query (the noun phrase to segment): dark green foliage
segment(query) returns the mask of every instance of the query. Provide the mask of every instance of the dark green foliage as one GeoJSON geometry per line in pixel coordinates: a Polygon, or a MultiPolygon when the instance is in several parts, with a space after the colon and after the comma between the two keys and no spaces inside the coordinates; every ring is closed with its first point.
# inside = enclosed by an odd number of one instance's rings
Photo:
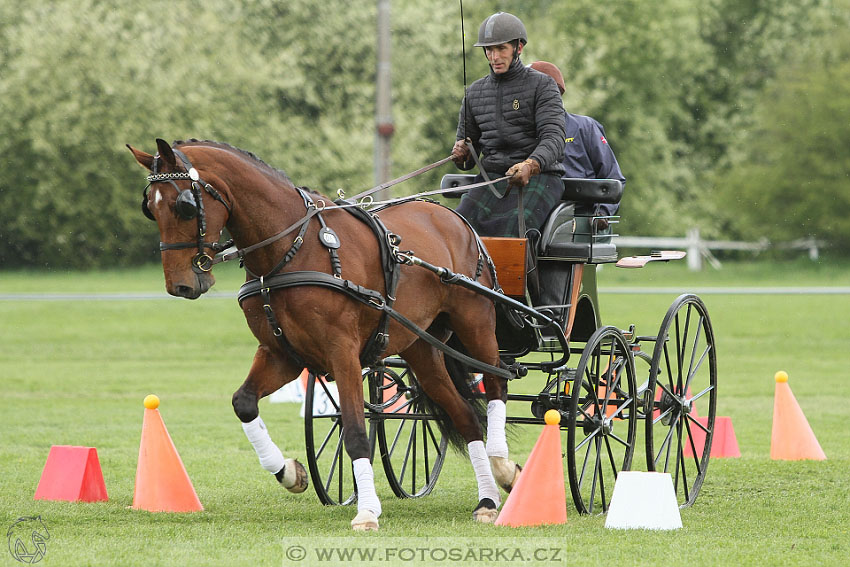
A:
{"type": "MultiPolygon", "coordinates": [[[[331,195],[343,187],[350,196],[374,185],[376,3],[372,0],[326,1],[221,0],[114,4],[91,0],[23,3],[0,1],[0,268],[23,267],[81,268],[130,265],[156,260],[157,230],[138,213],[144,172],[135,164],[124,143],[153,152],[155,139],[216,139],[252,151],[299,183],[331,195]]],[[[746,234],[746,198],[711,187],[749,185],[749,193],[764,195],[778,185],[763,175],[717,181],[717,173],[763,157],[743,150],[759,146],[744,135],[759,118],[780,111],[777,87],[764,88],[778,75],[799,77],[796,98],[828,93],[846,83],[846,66],[830,63],[819,39],[836,34],[848,11],[844,0],[772,1],[696,0],[535,2],[466,2],[467,83],[488,71],[482,52],[470,46],[482,19],[499,8],[523,17],[530,34],[523,61],[550,60],[561,67],[567,80],[566,108],[598,118],[605,126],[628,182],[624,203],[622,233],[678,233],[695,224],[706,234],[746,234]],[[824,72],[810,81],[799,74],[824,72]]],[[[456,2],[392,2],[393,174],[400,175],[446,156],[452,146],[463,85],[459,7],[456,2]]],[[[792,172],[770,168],[781,180],[808,173],[815,159],[827,161],[814,184],[836,186],[842,174],[840,157],[823,151],[792,172]]],[[[758,126],[770,142],[773,161],[791,169],[795,162],[780,151],[795,152],[802,148],[784,132],[758,126]]],[[[395,195],[435,189],[441,175],[455,170],[448,166],[393,188],[395,195]]],[[[840,129],[806,123],[807,141],[842,148],[840,129]]],[[[827,238],[844,230],[837,223],[823,234],[801,226],[821,210],[788,217],[797,232],[827,238]]],[[[815,121],[842,110],[811,103],[821,109],[807,117],[815,121]]]]}

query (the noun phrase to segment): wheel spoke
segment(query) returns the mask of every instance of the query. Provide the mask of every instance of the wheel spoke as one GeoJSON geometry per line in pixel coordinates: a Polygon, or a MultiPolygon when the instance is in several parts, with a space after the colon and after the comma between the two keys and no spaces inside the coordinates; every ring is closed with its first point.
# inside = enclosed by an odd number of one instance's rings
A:
{"type": "MultiPolygon", "coordinates": [[[[403,464],[398,479],[400,484],[403,484],[404,477],[406,473],[408,465],[410,461],[411,450],[415,449],[416,427],[416,422],[413,422],[405,451],[403,464]]],[[[415,461],[414,463],[414,478],[415,476],[415,461]]],[[[415,452],[414,454],[414,460],[415,458],[415,452]]]]}
{"type": "MultiPolygon", "coordinates": [[[[315,452],[316,460],[319,460],[327,445],[333,435],[334,431],[339,427],[341,430],[340,421],[337,419],[333,419],[333,424],[331,428],[328,432],[323,441],[320,445],[318,451],[315,452]]],[[[340,438],[341,440],[341,433],[340,438]]]]}
{"type": "Polygon", "coordinates": [[[446,440],[439,431],[435,431],[433,421],[424,414],[418,382],[410,369],[402,364],[387,365],[380,370],[383,374],[383,383],[395,387],[406,399],[402,400],[400,396],[395,396],[397,407],[390,409],[391,403],[382,404],[388,414],[392,411],[393,419],[376,419],[376,431],[385,473],[393,492],[400,497],[418,497],[430,493],[437,479],[446,454],[446,440]],[[400,368],[404,370],[397,373],[400,368]]]}
{"type": "MultiPolygon", "coordinates": [[[[333,479],[337,464],[341,455],[341,451],[343,444],[342,436],[340,437],[335,449],[334,458],[331,463],[330,468],[328,474],[326,478],[327,482],[326,481],[325,487],[326,491],[330,490],[330,486],[333,479]]],[[[340,492],[341,495],[341,489],[340,492]]]]}
{"type": "MultiPolygon", "coordinates": [[[[702,330],[702,317],[700,317],[698,322],[691,349],[691,357],[689,363],[687,375],[682,391],[685,392],[690,385],[691,381],[697,370],[694,365],[700,337],[702,330]]],[[[704,359],[706,352],[704,352],[702,356],[704,359]]]]}
{"type": "Polygon", "coordinates": [[[327,398],[333,406],[336,412],[337,413],[341,413],[340,407],[328,388],[325,380],[317,376],[316,381],[322,388],[327,398]]]}
{"type": "Polygon", "coordinates": [[[673,408],[669,406],[663,413],[659,413],[658,417],[653,419],[652,424],[654,425],[661,421],[662,419],[673,412],[673,408]]]}
{"type": "Polygon", "coordinates": [[[580,442],[575,448],[576,451],[580,450],[581,448],[591,440],[599,433],[599,429],[597,428],[580,442]]]}
{"type": "Polygon", "coordinates": [[[689,387],[693,378],[699,371],[704,361],[709,354],[711,350],[711,345],[706,345],[706,347],[703,351],[700,357],[699,361],[697,361],[696,365],[689,373],[687,381],[687,386],[689,387]]]}
{"type": "Polygon", "coordinates": [[[665,340],[663,347],[663,351],[665,362],[665,366],[668,383],[666,389],[665,386],[660,380],[658,383],[663,389],[669,393],[675,392],[675,385],[673,375],[673,367],[670,362],[670,355],[668,345],[665,340]]]}
{"type": "Polygon", "coordinates": [[[667,435],[661,445],[661,449],[656,457],[655,456],[654,462],[657,464],[661,458],[661,454],[665,452],[665,447],[667,454],[664,461],[665,464],[663,472],[668,472],[668,466],[670,458],[670,451],[672,447],[672,440],[675,429],[675,427],[671,426],[668,431],[667,435]]]}
{"type": "Polygon", "coordinates": [[[395,449],[398,441],[404,429],[408,422],[407,420],[401,420],[395,434],[392,442],[389,448],[388,453],[391,457],[395,453],[395,449]]]}
{"type": "Polygon", "coordinates": [[[612,433],[604,437],[607,439],[612,438],[616,441],[621,444],[625,447],[630,447],[629,443],[616,434],[612,433]]]}
{"type": "MultiPolygon", "coordinates": [[[[595,458],[593,479],[591,489],[589,501],[589,511],[592,515],[594,506],[596,489],[600,482],[601,476],[600,474],[601,470],[601,440],[598,436],[594,441],[595,453],[595,458]]],[[[604,487],[601,487],[603,491],[604,494],[604,487]]],[[[604,502],[604,495],[603,499],[604,502]]]]}
{"type": "Polygon", "coordinates": [[[714,386],[710,385],[704,389],[690,399],[690,401],[695,401],[699,399],[706,394],[714,390],[714,386]]]}
{"type": "Polygon", "coordinates": [[[677,428],[679,432],[678,437],[678,441],[679,449],[676,454],[677,474],[677,485],[678,483],[678,471],[681,467],[682,481],[682,485],[685,501],[688,501],[690,497],[689,495],[690,487],[688,483],[686,461],[683,454],[682,447],[683,439],[682,439],[686,421],[682,420],[679,423],[677,428]]]}
{"type": "Polygon", "coordinates": [[[595,437],[599,430],[596,430],[583,440],[581,444],[575,448],[575,452],[578,452],[584,444],[587,444],[587,451],[586,449],[582,465],[581,473],[578,484],[578,489],[581,490],[587,470],[587,466],[589,461],[590,451],[593,446],[589,441],[590,441],[595,437]]]}
{"type": "MultiPolygon", "coordinates": [[[[690,423],[695,423],[699,424],[699,422],[688,416],[689,419],[684,420],[685,428],[687,432],[688,441],[690,445],[692,455],[698,476],[702,472],[702,468],[700,464],[700,456],[698,453],[691,429],[690,428],[690,423]]],[[[709,433],[707,429],[705,433],[709,433]]]]}
{"type": "Polygon", "coordinates": [[[423,454],[424,466],[425,480],[426,484],[430,482],[429,448],[428,439],[428,433],[426,430],[427,422],[423,422],[421,430],[422,432],[422,440],[423,454]]]}
{"type": "Polygon", "coordinates": [[[614,436],[605,436],[605,443],[610,464],[615,477],[618,473],[617,464],[616,464],[612,449],[610,445],[609,438],[614,436]]]}
{"type": "Polygon", "coordinates": [[[686,415],[688,423],[695,425],[701,429],[707,434],[711,431],[698,420],[694,418],[689,415],[686,415]]]}

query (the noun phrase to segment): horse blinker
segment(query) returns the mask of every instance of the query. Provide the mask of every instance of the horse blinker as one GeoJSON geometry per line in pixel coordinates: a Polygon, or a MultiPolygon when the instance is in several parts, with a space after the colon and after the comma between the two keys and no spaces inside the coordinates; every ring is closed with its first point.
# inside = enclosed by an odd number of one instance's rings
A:
{"type": "MultiPolygon", "coordinates": [[[[184,220],[190,220],[195,218],[198,214],[198,204],[194,192],[190,189],[180,191],[175,203],[175,211],[180,218],[184,220]]],[[[195,184],[193,182],[193,190],[195,184]]]]}

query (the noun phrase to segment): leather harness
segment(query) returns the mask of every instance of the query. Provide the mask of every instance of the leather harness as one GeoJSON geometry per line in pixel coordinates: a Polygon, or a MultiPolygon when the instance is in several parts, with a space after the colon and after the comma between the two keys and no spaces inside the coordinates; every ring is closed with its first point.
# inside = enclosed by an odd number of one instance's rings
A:
{"type": "MultiPolygon", "coordinates": [[[[491,373],[506,379],[515,376],[511,371],[481,362],[450,347],[418,326],[393,308],[400,274],[399,264],[412,264],[410,253],[398,250],[401,238],[389,230],[375,213],[356,207],[348,207],[347,201],[337,200],[337,204],[364,223],[376,236],[381,256],[381,264],[385,279],[385,294],[362,286],[342,277],[339,259],[336,251],[340,243],[335,234],[326,224],[320,212],[314,214],[321,224],[320,241],[329,250],[333,274],[315,271],[280,272],[300,248],[308,222],[302,224],[300,234],[279,264],[269,274],[255,277],[241,286],[237,299],[240,304],[248,297],[260,295],[263,301],[263,309],[273,333],[282,347],[297,365],[305,367],[317,373],[323,373],[325,369],[311,368],[309,363],[301,357],[287,339],[271,306],[271,291],[306,285],[317,286],[341,292],[369,307],[379,310],[382,314],[379,322],[360,354],[360,362],[363,367],[373,366],[380,361],[380,356],[389,343],[388,326],[392,318],[422,339],[451,357],[480,371],[491,373]],[[322,236],[328,234],[334,235],[328,238],[322,236]]],[[[474,280],[482,274],[485,257],[495,283],[495,270],[479,239],[479,259],[474,280]]],[[[309,213],[315,206],[308,193],[301,188],[297,188],[309,213]]],[[[487,289],[466,277],[451,273],[451,277],[441,277],[445,283],[457,283],[460,277],[482,288],[487,289]]]]}

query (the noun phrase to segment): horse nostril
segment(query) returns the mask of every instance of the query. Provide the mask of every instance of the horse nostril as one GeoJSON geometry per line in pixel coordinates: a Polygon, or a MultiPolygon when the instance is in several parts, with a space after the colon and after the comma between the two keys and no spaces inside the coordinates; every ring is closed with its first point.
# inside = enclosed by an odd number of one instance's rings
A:
{"type": "Polygon", "coordinates": [[[194,297],[194,290],[191,286],[183,285],[177,285],[176,288],[176,295],[183,297],[194,297]]]}

